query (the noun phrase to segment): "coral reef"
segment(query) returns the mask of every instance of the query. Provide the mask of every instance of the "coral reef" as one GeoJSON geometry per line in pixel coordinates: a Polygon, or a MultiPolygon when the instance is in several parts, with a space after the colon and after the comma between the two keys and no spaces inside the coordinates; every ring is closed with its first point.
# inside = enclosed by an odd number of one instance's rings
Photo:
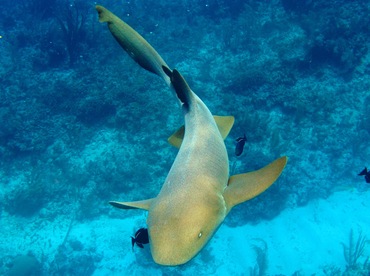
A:
{"type": "MultiPolygon", "coordinates": [[[[234,115],[237,121],[226,143],[234,173],[256,170],[283,153],[291,158],[282,178],[264,194],[234,209],[226,221],[229,226],[271,220],[286,208],[306,205],[315,198],[326,198],[339,189],[356,189],[360,192],[368,191],[369,186],[355,178],[358,170],[368,163],[370,130],[369,62],[370,29],[369,5],[363,1],[271,1],[253,1],[219,0],[203,2],[193,1],[102,1],[147,38],[171,66],[180,69],[193,88],[216,115],[234,115]],[[244,133],[248,136],[243,155],[237,158],[233,155],[236,138],[244,133]]],[[[28,220],[54,220],[61,215],[83,222],[104,215],[115,218],[124,216],[106,206],[109,200],[153,198],[159,190],[177,152],[165,141],[183,122],[175,99],[157,78],[140,70],[121,51],[98,21],[92,4],[82,0],[71,1],[55,0],[23,0],[16,3],[6,0],[0,12],[0,159],[1,197],[0,214],[28,220]]],[[[67,241],[59,250],[48,273],[93,273],[100,256],[88,253],[86,247],[67,241]],[[85,263],[78,272],[74,270],[80,263],[85,263]],[[71,257],[69,264],[63,263],[66,257],[71,257]]],[[[349,268],[356,265],[360,251],[354,252],[357,243],[351,233],[350,243],[344,247],[349,268]]],[[[358,249],[365,244],[365,238],[361,237],[358,249]]]]}
{"type": "Polygon", "coordinates": [[[9,270],[7,273],[8,276],[33,276],[40,275],[42,269],[41,265],[37,259],[31,254],[27,254],[29,255],[20,255],[15,257],[12,262],[9,270]]]}
{"type": "Polygon", "coordinates": [[[263,240],[259,239],[254,239],[260,243],[258,244],[253,244],[252,247],[256,254],[256,263],[254,267],[250,269],[250,275],[253,276],[262,276],[267,275],[268,265],[268,260],[267,256],[268,252],[268,247],[267,243],[263,240]]]}
{"type": "Polygon", "coordinates": [[[347,265],[345,273],[345,275],[352,275],[353,273],[362,269],[366,269],[368,266],[368,261],[369,257],[364,261],[363,265],[359,265],[359,258],[363,256],[364,251],[366,244],[370,242],[370,241],[366,239],[366,236],[363,236],[361,230],[359,233],[357,238],[356,240],[353,233],[353,229],[350,230],[349,239],[349,245],[342,243],[343,248],[343,252],[347,265]]]}
{"type": "Polygon", "coordinates": [[[62,245],[58,248],[57,253],[54,258],[50,266],[49,271],[51,274],[60,275],[92,275],[96,267],[96,265],[101,259],[103,257],[95,253],[93,249],[89,249],[86,253],[83,249],[82,244],[77,241],[70,241],[68,244],[62,245]]]}
{"type": "MultiPolygon", "coordinates": [[[[345,156],[355,154],[362,160],[368,151],[361,142],[369,137],[367,123],[369,106],[366,101],[353,101],[357,96],[354,91],[364,91],[368,83],[341,79],[342,73],[362,76],[366,72],[355,72],[360,60],[364,60],[367,51],[359,46],[370,24],[362,20],[367,9],[360,3],[346,3],[344,8],[334,9],[329,5],[308,3],[298,7],[290,1],[283,1],[281,5],[269,3],[258,5],[249,1],[235,14],[235,2],[218,1],[218,6],[207,6],[207,11],[191,2],[181,3],[194,13],[188,25],[181,24],[182,29],[175,32],[173,23],[166,29],[160,25],[154,30],[152,26],[164,11],[176,22],[188,16],[179,12],[181,7],[159,1],[157,7],[149,15],[134,2],[127,4],[127,15],[135,13],[135,22],[148,38],[171,63],[177,65],[191,81],[196,82],[194,89],[201,86],[200,96],[208,101],[213,110],[222,109],[225,114],[235,114],[237,121],[231,137],[236,137],[242,132],[251,132],[248,153],[238,164],[240,170],[257,168],[261,163],[252,168],[246,164],[254,160],[269,160],[271,156],[300,151],[300,157],[291,159],[292,169],[285,181],[298,183],[281,188],[278,205],[284,209],[283,201],[289,201],[288,205],[303,205],[316,196],[325,197],[332,192],[334,182],[322,181],[332,173],[320,173],[316,178],[310,174],[331,163],[341,166],[345,156]],[[216,21],[207,36],[190,28],[195,24],[200,31],[216,12],[225,16],[216,21]],[[160,36],[176,37],[183,32],[181,44],[164,44],[160,36]],[[299,183],[293,179],[303,172],[309,180],[299,183]],[[178,51],[188,52],[181,59],[175,51],[168,51],[175,46],[178,51]],[[356,54],[348,58],[347,49],[355,49],[356,54]],[[340,46],[344,38],[346,43],[354,43],[353,47],[340,46]],[[358,11],[356,19],[347,15],[350,11],[358,11]],[[362,110],[362,113],[349,115],[351,109],[362,110]],[[315,32],[325,26],[321,38],[315,32]],[[216,91],[202,96],[203,91],[216,91]],[[195,49],[202,49],[200,56],[195,49]]],[[[89,15],[86,5],[77,1],[66,7],[65,3],[55,0],[49,7],[43,7],[43,1],[30,1],[10,8],[19,20],[18,24],[9,14],[1,23],[9,31],[2,51],[13,60],[13,69],[0,74],[2,88],[0,113],[3,123],[0,129],[0,147],[4,160],[32,159],[36,154],[40,160],[49,160],[47,149],[58,143],[68,144],[67,153],[61,152],[58,159],[70,159],[71,152],[76,152],[94,138],[94,133],[105,128],[109,131],[114,127],[133,145],[142,139],[146,140],[133,159],[151,152],[139,167],[146,168],[151,159],[162,160],[164,166],[158,164],[154,172],[157,178],[171,164],[170,160],[161,158],[171,150],[165,147],[164,139],[181,124],[175,105],[164,105],[170,95],[154,78],[148,90],[145,85],[152,76],[143,76],[135,69],[123,70],[121,61],[108,56],[118,50],[109,39],[100,39],[104,34],[104,30],[97,32],[96,19],[89,15]],[[169,122],[168,128],[162,134],[156,131],[169,122]],[[20,12],[26,8],[30,15],[21,17],[20,12]],[[59,60],[53,59],[51,51],[58,52],[59,60]],[[31,19],[35,28],[25,28],[31,19]],[[53,46],[43,49],[44,41],[53,46]],[[143,113],[141,106],[152,112],[143,113]],[[99,65],[108,64],[103,71],[99,65]],[[138,123],[147,127],[138,129],[138,123]],[[40,31],[50,37],[38,35],[40,31]]],[[[92,181],[110,183],[111,191],[122,191],[138,182],[125,176],[137,176],[140,182],[153,182],[149,172],[138,175],[128,169],[120,174],[113,164],[94,169],[95,161],[81,169],[86,177],[93,170],[92,181]]],[[[351,179],[344,169],[340,179],[351,179]]],[[[123,63],[132,63],[122,55],[123,63]]],[[[43,161],[38,166],[50,166],[43,161]]],[[[143,193],[156,193],[154,189],[143,193]]],[[[160,187],[160,180],[153,187],[160,187]]],[[[122,143],[117,137],[115,143],[122,143]]],[[[251,208],[259,209],[258,204],[251,208]]]]}

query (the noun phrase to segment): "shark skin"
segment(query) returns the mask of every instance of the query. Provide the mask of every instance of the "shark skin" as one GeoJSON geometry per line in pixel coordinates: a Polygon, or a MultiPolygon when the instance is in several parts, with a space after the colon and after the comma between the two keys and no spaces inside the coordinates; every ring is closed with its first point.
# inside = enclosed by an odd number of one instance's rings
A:
{"type": "Polygon", "coordinates": [[[160,76],[175,93],[180,103],[184,115],[185,125],[168,139],[171,144],[179,147],[179,151],[163,185],[158,195],[153,198],[139,201],[125,202],[110,201],[110,205],[122,209],[142,209],[148,211],[147,223],[151,252],[153,259],[157,264],[171,266],[184,264],[196,256],[207,243],[234,206],[257,196],[271,186],[281,174],[287,163],[287,156],[281,157],[259,170],[243,174],[229,176],[229,161],[224,141],[234,122],[234,118],[230,115],[224,118],[212,115],[210,111],[200,98],[193,92],[183,77],[176,69],[171,70],[155,50],[134,30],[123,25],[121,20],[103,7],[97,6],[100,22],[107,22],[110,30],[123,49],[129,53],[135,53],[135,58],[131,55],[143,68],[160,76]]]}
{"type": "Polygon", "coordinates": [[[106,22],[110,31],[115,39],[134,61],[136,61],[140,66],[149,71],[163,78],[167,85],[170,85],[170,81],[168,76],[162,71],[162,66],[168,67],[166,63],[153,47],[138,33],[126,23],[104,7],[99,5],[95,6],[99,16],[99,22],[106,22]]]}

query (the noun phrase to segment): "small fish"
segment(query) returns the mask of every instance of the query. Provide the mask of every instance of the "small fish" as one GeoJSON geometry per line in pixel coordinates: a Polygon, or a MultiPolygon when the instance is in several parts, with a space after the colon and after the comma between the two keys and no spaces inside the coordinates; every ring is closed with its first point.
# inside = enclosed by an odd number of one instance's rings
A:
{"type": "Polygon", "coordinates": [[[141,248],[144,248],[143,244],[147,244],[149,243],[148,230],[145,228],[141,228],[135,233],[135,237],[131,237],[132,243],[132,249],[134,249],[134,246],[135,244],[141,248]]]}
{"type": "Polygon", "coordinates": [[[245,133],[243,137],[240,137],[236,139],[237,143],[235,149],[235,154],[236,156],[240,156],[243,152],[244,147],[245,143],[247,140],[245,133]]]}
{"type": "Polygon", "coordinates": [[[365,179],[366,183],[370,183],[370,171],[367,170],[367,167],[366,167],[357,175],[361,176],[365,176],[365,179]]]}

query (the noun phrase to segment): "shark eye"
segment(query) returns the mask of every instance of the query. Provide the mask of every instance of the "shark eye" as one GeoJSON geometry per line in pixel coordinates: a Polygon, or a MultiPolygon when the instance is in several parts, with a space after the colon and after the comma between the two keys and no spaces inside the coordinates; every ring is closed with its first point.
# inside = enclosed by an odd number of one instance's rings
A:
{"type": "Polygon", "coordinates": [[[202,237],[202,233],[201,231],[198,235],[198,238],[201,238],[202,237]]]}

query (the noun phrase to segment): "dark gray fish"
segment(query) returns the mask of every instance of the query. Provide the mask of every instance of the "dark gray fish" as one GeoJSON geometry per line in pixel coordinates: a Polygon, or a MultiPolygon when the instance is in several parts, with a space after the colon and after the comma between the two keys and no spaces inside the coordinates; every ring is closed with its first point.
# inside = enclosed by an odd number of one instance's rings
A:
{"type": "Polygon", "coordinates": [[[367,170],[367,167],[366,167],[357,175],[362,176],[366,177],[365,178],[366,183],[370,183],[370,171],[367,170]]]}
{"type": "Polygon", "coordinates": [[[135,244],[141,248],[144,248],[143,244],[147,244],[149,243],[148,230],[145,228],[141,228],[135,233],[135,237],[131,237],[132,241],[132,249],[133,249],[135,244]]]}
{"type": "Polygon", "coordinates": [[[243,137],[240,137],[236,139],[237,143],[235,149],[235,154],[236,156],[240,156],[243,152],[245,143],[246,143],[247,139],[245,133],[243,137]]]}

